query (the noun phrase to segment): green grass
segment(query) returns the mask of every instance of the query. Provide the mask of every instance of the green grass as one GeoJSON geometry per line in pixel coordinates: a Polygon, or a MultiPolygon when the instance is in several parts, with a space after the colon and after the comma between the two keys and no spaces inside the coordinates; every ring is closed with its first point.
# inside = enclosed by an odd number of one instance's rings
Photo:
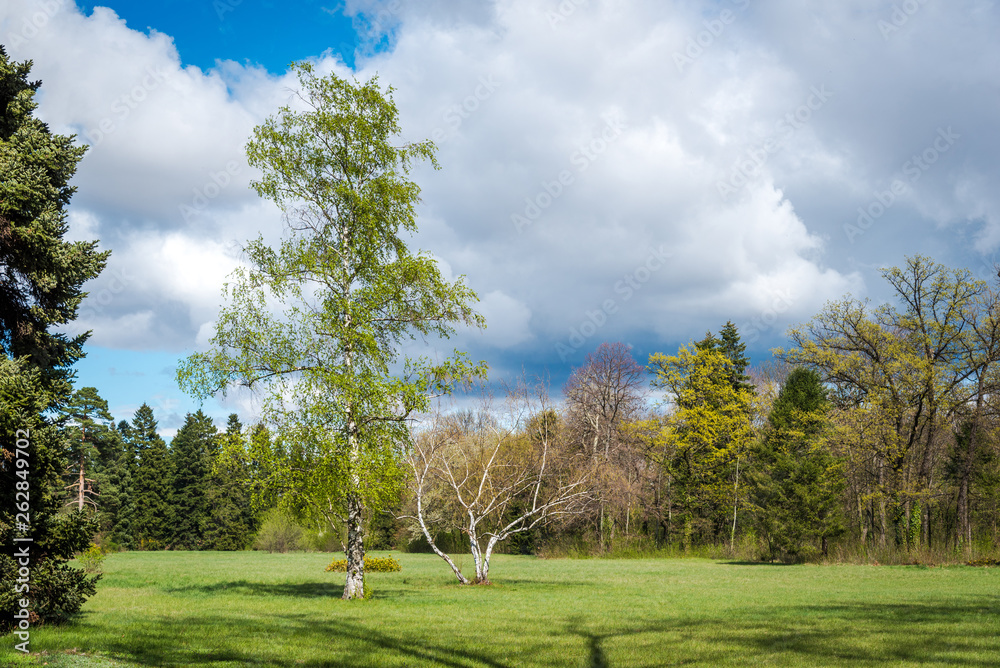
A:
{"type": "MultiPolygon", "coordinates": [[[[99,590],[74,624],[32,630],[33,665],[86,667],[203,665],[220,666],[500,666],[829,665],[1000,665],[1000,568],[760,565],[689,559],[602,560],[544,560],[531,557],[496,555],[490,588],[457,586],[445,564],[434,555],[396,554],[403,571],[367,575],[375,597],[366,601],[341,601],[343,574],[323,572],[332,555],[315,553],[286,554],[161,552],[115,554],[106,560],[99,590]]],[[[20,665],[9,636],[1,640],[0,665],[20,665]]]]}

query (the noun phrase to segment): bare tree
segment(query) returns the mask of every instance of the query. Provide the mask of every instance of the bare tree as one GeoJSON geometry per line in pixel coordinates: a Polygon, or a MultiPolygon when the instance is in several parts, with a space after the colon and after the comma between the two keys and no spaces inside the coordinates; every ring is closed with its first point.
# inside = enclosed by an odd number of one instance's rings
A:
{"type": "Polygon", "coordinates": [[[640,494],[647,464],[625,436],[624,425],[637,419],[644,411],[646,389],[645,370],[632,356],[629,345],[618,342],[602,344],[585,358],[584,365],[574,370],[564,388],[568,424],[574,441],[591,456],[597,469],[595,487],[601,500],[588,520],[594,523],[601,546],[614,540],[616,525],[622,526],[627,534],[632,523],[633,506],[643,506],[634,502],[640,494]]]}
{"type": "Polygon", "coordinates": [[[622,343],[602,343],[595,352],[586,356],[584,365],[573,371],[564,388],[570,421],[577,425],[579,439],[595,458],[608,459],[620,439],[620,425],[642,409],[645,385],[645,370],[632,357],[629,346],[622,343]]]}
{"type": "Polygon", "coordinates": [[[490,559],[498,543],[516,534],[544,526],[558,517],[582,512],[592,499],[589,483],[591,472],[589,459],[562,446],[557,437],[556,416],[542,384],[531,389],[524,384],[508,389],[502,407],[496,410],[490,393],[483,391],[478,412],[447,416],[437,414],[424,431],[414,434],[408,460],[413,476],[415,515],[408,516],[415,521],[434,552],[448,563],[461,583],[489,584],[490,559]],[[470,581],[452,559],[437,546],[432,528],[458,529],[468,537],[476,571],[474,581],[470,581]]]}

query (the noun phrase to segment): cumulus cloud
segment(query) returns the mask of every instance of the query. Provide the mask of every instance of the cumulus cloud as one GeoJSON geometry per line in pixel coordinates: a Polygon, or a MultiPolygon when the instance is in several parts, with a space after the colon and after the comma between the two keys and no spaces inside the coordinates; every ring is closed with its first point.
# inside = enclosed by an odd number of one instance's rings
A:
{"type": "MultiPolygon", "coordinates": [[[[650,346],[672,346],[732,318],[752,337],[777,337],[787,324],[809,318],[829,298],[878,290],[874,267],[922,250],[953,264],[974,263],[1000,245],[1000,204],[994,191],[1000,135],[995,129],[998,13],[992,2],[965,0],[950,5],[863,0],[756,3],[740,0],[718,2],[481,0],[416,3],[350,0],[343,6],[362,34],[357,76],[393,84],[406,139],[434,138],[443,170],[418,167],[413,175],[422,188],[421,227],[413,246],[432,251],[481,294],[487,332],[462,332],[456,343],[486,357],[556,360],[559,344],[582,339],[571,354],[581,356],[603,339],[641,339],[650,346]],[[905,176],[906,165],[948,128],[962,137],[915,178],[905,176]],[[847,229],[898,179],[906,186],[856,235],[847,229]]],[[[15,58],[31,57],[44,84],[40,112],[58,131],[74,132],[93,145],[79,171],[72,220],[75,235],[97,235],[114,253],[108,275],[94,283],[86,322],[103,346],[181,350],[205,343],[218,305],[220,283],[237,262],[232,243],[262,234],[273,242],[281,233],[280,213],[252,195],[243,147],[252,128],[288,100],[295,81],[227,60],[208,71],[182,66],[170,35],[137,32],[106,8],[85,16],[67,2],[31,37],[9,48],[15,58]]],[[[17,35],[38,4],[14,0],[0,10],[0,34],[17,35]]],[[[322,69],[350,73],[335,56],[315,54],[322,69]]]]}

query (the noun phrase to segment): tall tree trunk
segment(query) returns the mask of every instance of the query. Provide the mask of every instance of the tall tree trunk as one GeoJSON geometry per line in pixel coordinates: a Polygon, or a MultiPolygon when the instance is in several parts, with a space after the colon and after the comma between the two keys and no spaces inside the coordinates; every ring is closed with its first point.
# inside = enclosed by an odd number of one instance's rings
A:
{"type": "Polygon", "coordinates": [[[915,543],[919,545],[923,543],[930,548],[930,517],[931,505],[929,500],[932,482],[933,451],[936,428],[936,407],[932,405],[928,419],[928,428],[927,439],[920,467],[920,481],[922,489],[927,495],[921,506],[923,511],[921,519],[921,536],[917,537],[915,543]]]}
{"type": "Polygon", "coordinates": [[[960,473],[958,503],[959,535],[965,544],[965,550],[967,555],[971,553],[971,542],[972,536],[969,501],[970,484],[977,444],[978,431],[984,398],[984,381],[987,369],[985,368],[979,373],[976,404],[964,459],[960,473]]]}
{"type": "Polygon", "coordinates": [[[884,548],[886,544],[887,526],[886,507],[884,495],[885,493],[885,481],[884,462],[880,461],[878,465],[878,486],[879,492],[878,496],[879,542],[879,547],[884,548]]]}
{"type": "Polygon", "coordinates": [[[347,541],[347,572],[343,598],[347,599],[364,598],[364,559],[362,513],[362,505],[356,494],[352,493],[348,496],[347,541]]]}
{"type": "Polygon", "coordinates": [[[738,455],[736,463],[736,472],[734,484],[734,507],[730,546],[732,552],[734,549],[735,534],[737,518],[738,494],[739,466],[740,462],[738,455]]]}
{"type": "Polygon", "coordinates": [[[82,450],[80,455],[79,470],[78,495],[78,509],[81,513],[84,509],[85,497],[85,474],[84,455],[82,450]]]}

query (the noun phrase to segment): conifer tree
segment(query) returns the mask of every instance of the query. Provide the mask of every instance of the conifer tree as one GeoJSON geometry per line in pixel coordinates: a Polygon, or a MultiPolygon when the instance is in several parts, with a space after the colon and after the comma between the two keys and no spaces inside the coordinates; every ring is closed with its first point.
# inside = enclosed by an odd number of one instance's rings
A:
{"type": "Polygon", "coordinates": [[[94,594],[96,579],[66,564],[73,553],[87,546],[97,524],[85,513],[57,514],[63,499],[60,476],[66,465],[66,438],[53,423],[53,415],[71,396],[72,364],[83,356],[82,348],[88,333],[70,338],[53,330],[74,320],[83,297],[82,284],[99,274],[108,256],[96,250],[96,242],[66,242],[66,207],[75,189],[68,184],[85,149],[74,145],[73,137],[52,134],[46,124],[34,117],[35,95],[42,82],[29,82],[31,62],[13,63],[0,46],[0,546],[0,632],[10,628],[20,598],[15,594],[14,583],[18,567],[12,557],[15,537],[31,536],[32,590],[31,611],[43,620],[56,621],[76,612],[88,595],[94,594]],[[30,491],[30,522],[16,521],[15,493],[30,491]],[[26,469],[15,465],[18,438],[25,444],[26,469]]]}
{"type": "Polygon", "coordinates": [[[175,518],[173,524],[172,547],[176,549],[202,549],[210,513],[208,494],[211,480],[212,453],[215,447],[217,431],[211,419],[200,410],[187,416],[185,422],[172,441],[170,451],[173,467],[172,511],[175,518]]]}
{"type": "Polygon", "coordinates": [[[135,510],[133,529],[133,537],[139,548],[146,549],[158,549],[166,546],[173,535],[172,525],[175,518],[171,502],[173,479],[172,462],[166,444],[157,432],[157,424],[152,410],[145,402],[136,412],[129,429],[128,438],[138,455],[138,463],[133,482],[133,495],[135,510]]]}
{"type": "Polygon", "coordinates": [[[133,534],[133,524],[135,512],[134,502],[132,497],[134,479],[137,468],[136,454],[131,441],[124,436],[130,429],[128,422],[123,420],[111,430],[110,437],[112,443],[101,501],[101,523],[102,529],[112,542],[122,548],[130,549],[134,547],[133,534]]]}
{"type": "Polygon", "coordinates": [[[88,506],[95,511],[99,509],[98,497],[104,494],[102,490],[106,481],[108,464],[112,456],[113,440],[111,427],[113,419],[109,412],[107,403],[94,387],[85,387],[73,393],[68,403],[61,411],[68,440],[68,452],[69,466],[65,475],[67,498],[66,503],[82,512],[88,506]]]}
{"type": "Polygon", "coordinates": [[[824,439],[828,402],[819,375],[813,370],[797,367],[789,376],[773,405],[764,435],[754,449],[754,465],[748,476],[752,482],[755,518],[762,535],[768,542],[772,559],[780,557],[789,560],[801,560],[819,553],[827,554],[827,539],[840,535],[844,531],[840,509],[840,495],[843,489],[843,478],[836,459],[830,454],[824,439]]]}

